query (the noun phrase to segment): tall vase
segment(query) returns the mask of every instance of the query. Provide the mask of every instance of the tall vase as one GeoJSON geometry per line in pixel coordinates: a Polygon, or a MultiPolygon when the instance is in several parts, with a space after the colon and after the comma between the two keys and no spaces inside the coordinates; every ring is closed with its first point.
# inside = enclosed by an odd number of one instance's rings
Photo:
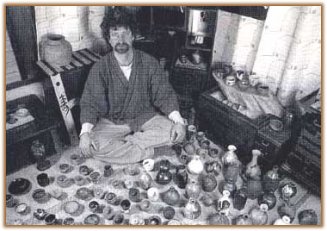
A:
{"type": "Polygon", "coordinates": [[[222,162],[224,166],[227,165],[231,165],[237,163],[239,162],[237,161],[239,161],[237,156],[235,152],[237,150],[236,146],[232,145],[229,145],[227,149],[229,150],[227,151],[226,151],[222,157],[222,162]]]}
{"type": "Polygon", "coordinates": [[[252,150],[252,160],[247,164],[245,173],[246,177],[251,178],[249,179],[260,180],[261,178],[261,170],[259,165],[258,164],[258,158],[261,154],[261,151],[259,150],[252,150]]]}

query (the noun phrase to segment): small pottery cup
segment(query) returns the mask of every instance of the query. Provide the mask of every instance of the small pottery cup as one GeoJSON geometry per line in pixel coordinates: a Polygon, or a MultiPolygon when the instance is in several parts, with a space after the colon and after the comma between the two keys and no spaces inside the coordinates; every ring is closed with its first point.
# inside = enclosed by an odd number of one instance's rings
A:
{"type": "Polygon", "coordinates": [[[154,168],[155,161],[152,159],[145,159],[142,163],[144,169],[148,172],[152,171],[154,168]]]}
{"type": "Polygon", "coordinates": [[[107,165],[105,165],[104,168],[104,177],[110,177],[113,173],[113,169],[111,165],[109,164],[107,165]]]}
{"type": "Polygon", "coordinates": [[[55,214],[48,214],[47,216],[46,214],[45,221],[46,225],[52,225],[56,224],[57,219],[56,218],[55,214]]]}
{"type": "Polygon", "coordinates": [[[37,176],[37,180],[38,184],[42,187],[48,186],[50,184],[50,180],[47,174],[46,173],[42,173],[37,176]]]}

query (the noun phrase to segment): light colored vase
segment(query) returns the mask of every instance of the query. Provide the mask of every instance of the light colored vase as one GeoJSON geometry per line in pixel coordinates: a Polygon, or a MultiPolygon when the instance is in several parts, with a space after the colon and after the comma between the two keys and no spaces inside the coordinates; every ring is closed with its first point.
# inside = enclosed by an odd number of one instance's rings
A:
{"type": "Polygon", "coordinates": [[[45,61],[51,65],[62,66],[64,66],[70,63],[72,59],[72,48],[71,44],[67,41],[63,35],[57,34],[48,34],[40,43],[39,48],[40,46],[40,55],[41,59],[45,61]]]}

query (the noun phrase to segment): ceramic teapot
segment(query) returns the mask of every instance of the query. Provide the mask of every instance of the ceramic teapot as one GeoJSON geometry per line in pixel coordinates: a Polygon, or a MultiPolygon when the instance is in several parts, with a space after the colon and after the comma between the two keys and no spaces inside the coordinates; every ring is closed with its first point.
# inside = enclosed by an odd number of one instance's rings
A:
{"type": "Polygon", "coordinates": [[[279,170],[279,168],[276,164],[271,170],[267,171],[267,172],[263,177],[263,188],[265,192],[274,192],[278,189],[280,180],[280,177],[278,172],[279,170]]]}

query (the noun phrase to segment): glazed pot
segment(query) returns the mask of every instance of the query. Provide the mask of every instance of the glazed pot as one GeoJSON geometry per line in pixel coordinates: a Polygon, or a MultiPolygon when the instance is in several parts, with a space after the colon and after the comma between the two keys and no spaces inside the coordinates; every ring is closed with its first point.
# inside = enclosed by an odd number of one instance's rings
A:
{"type": "Polygon", "coordinates": [[[246,205],[247,197],[247,192],[246,188],[242,188],[238,190],[237,190],[234,196],[233,203],[233,207],[238,210],[240,210],[244,209],[245,203],[246,205]]]}
{"type": "Polygon", "coordinates": [[[295,206],[290,204],[285,203],[281,205],[277,208],[277,211],[281,219],[284,216],[288,216],[290,218],[291,222],[294,220],[296,212],[296,210],[295,206]]]}
{"type": "Polygon", "coordinates": [[[185,152],[189,155],[194,155],[195,153],[195,148],[193,144],[191,143],[188,143],[184,144],[183,148],[185,152]]]}
{"type": "Polygon", "coordinates": [[[263,225],[267,224],[268,218],[268,213],[267,215],[268,207],[266,204],[261,204],[260,207],[255,206],[250,210],[249,214],[253,222],[253,225],[263,225]]]}
{"type": "Polygon", "coordinates": [[[252,150],[252,160],[247,164],[245,172],[246,177],[252,179],[256,180],[260,180],[261,178],[261,170],[259,165],[258,164],[258,157],[262,155],[261,151],[254,149],[256,150],[252,150]]]}
{"type": "Polygon", "coordinates": [[[217,186],[218,183],[217,182],[216,178],[213,174],[210,174],[206,175],[202,175],[200,179],[201,179],[201,183],[203,191],[207,192],[211,192],[214,191],[217,186]]]}
{"type": "Polygon", "coordinates": [[[184,217],[188,219],[197,219],[201,214],[201,207],[199,203],[193,198],[191,197],[188,202],[185,206],[184,211],[184,217]]]}
{"type": "Polygon", "coordinates": [[[170,219],[169,220],[174,218],[175,214],[175,210],[174,208],[170,206],[165,206],[167,207],[164,207],[163,211],[163,215],[166,219],[170,219]]]}
{"type": "Polygon", "coordinates": [[[276,196],[272,193],[266,193],[262,194],[262,195],[258,197],[258,203],[259,205],[264,203],[268,205],[268,209],[270,210],[274,208],[276,204],[277,198],[276,200],[276,196]]]}
{"type": "Polygon", "coordinates": [[[114,172],[112,167],[109,163],[108,165],[105,165],[104,168],[104,177],[110,177],[113,173],[114,172]]]}
{"type": "Polygon", "coordinates": [[[139,181],[140,179],[139,183],[140,187],[145,190],[148,190],[146,189],[150,188],[151,185],[153,180],[152,181],[152,177],[146,172],[143,172],[140,176],[139,181]]]}
{"type": "Polygon", "coordinates": [[[195,199],[197,199],[199,196],[201,191],[201,187],[198,181],[194,179],[189,179],[189,181],[186,186],[185,189],[185,194],[186,198],[190,198],[191,197],[195,199]]]}
{"type": "Polygon", "coordinates": [[[196,175],[200,174],[203,170],[204,169],[204,165],[201,160],[199,156],[195,155],[189,163],[188,162],[187,168],[189,173],[196,175]]]}
{"type": "Polygon", "coordinates": [[[39,46],[40,48],[40,54],[41,60],[45,61],[51,65],[62,66],[64,66],[68,64],[72,61],[72,48],[71,44],[67,41],[66,41],[64,36],[57,34],[49,34],[40,42],[39,46]]]}
{"type": "Polygon", "coordinates": [[[184,166],[180,168],[176,168],[176,173],[174,174],[173,179],[174,183],[180,188],[183,189],[185,188],[188,181],[188,174],[187,174],[185,166],[184,166]]]}
{"type": "Polygon", "coordinates": [[[253,225],[252,219],[250,218],[248,214],[243,214],[239,216],[235,219],[235,225],[253,225]]]}
{"type": "Polygon", "coordinates": [[[169,183],[172,179],[172,175],[169,170],[160,169],[156,177],[156,182],[159,184],[164,185],[169,183]]]}
{"type": "Polygon", "coordinates": [[[289,225],[291,224],[291,220],[288,216],[284,215],[283,217],[275,220],[273,224],[274,225],[289,225]]]}
{"type": "Polygon", "coordinates": [[[298,214],[299,224],[304,225],[317,225],[318,223],[318,217],[315,211],[311,209],[307,209],[309,210],[304,210],[302,211],[298,214]]]}
{"type": "Polygon", "coordinates": [[[172,186],[168,189],[168,190],[161,194],[161,197],[164,202],[169,205],[174,206],[178,205],[180,201],[180,196],[177,190],[172,186]]]}
{"type": "Polygon", "coordinates": [[[276,164],[272,169],[267,172],[263,177],[263,187],[264,191],[269,192],[274,192],[278,189],[279,185],[280,179],[278,171],[279,171],[279,168],[276,164]]]}
{"type": "Polygon", "coordinates": [[[141,200],[141,195],[140,191],[136,188],[131,188],[129,191],[129,199],[133,202],[140,202],[141,200]]]}
{"type": "Polygon", "coordinates": [[[223,196],[217,201],[216,210],[222,214],[226,215],[227,216],[228,216],[230,207],[231,205],[231,201],[229,197],[230,197],[230,192],[226,190],[223,191],[223,196]]]}
{"type": "Polygon", "coordinates": [[[151,187],[153,188],[149,188],[147,191],[147,196],[149,200],[155,202],[159,200],[160,198],[160,193],[158,189],[159,188],[151,187]]]}
{"type": "Polygon", "coordinates": [[[230,225],[230,221],[228,217],[226,215],[218,213],[214,213],[216,214],[212,214],[208,216],[207,221],[208,219],[208,224],[211,225],[230,225]]]}
{"type": "Polygon", "coordinates": [[[247,194],[248,198],[252,199],[252,200],[256,199],[261,196],[264,192],[263,193],[262,182],[261,180],[248,180],[246,184],[247,190],[247,194]]]}

